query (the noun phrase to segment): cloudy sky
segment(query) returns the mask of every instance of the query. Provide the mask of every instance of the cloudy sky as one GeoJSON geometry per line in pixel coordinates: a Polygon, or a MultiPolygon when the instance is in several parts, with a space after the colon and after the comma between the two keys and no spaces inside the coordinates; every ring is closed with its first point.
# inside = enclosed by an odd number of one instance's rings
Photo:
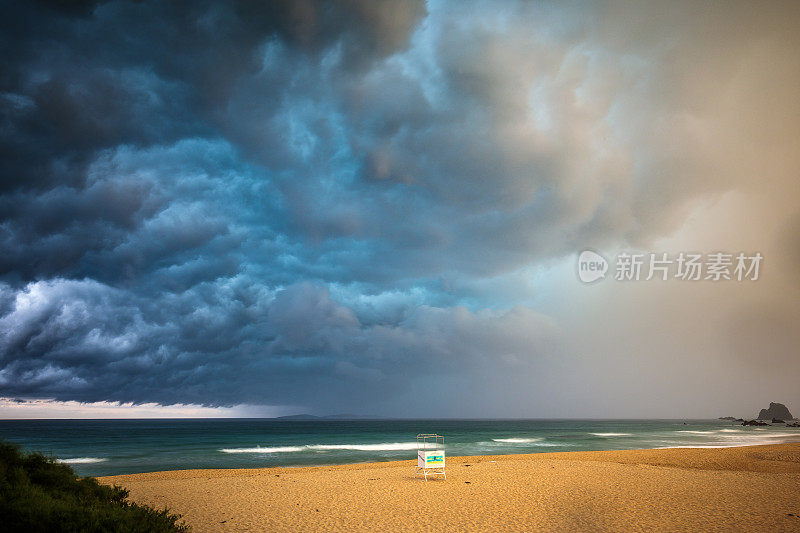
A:
{"type": "Polygon", "coordinates": [[[0,416],[269,416],[302,412],[416,416],[519,417],[657,417],[754,416],[772,400],[800,408],[800,3],[701,3],[286,1],[273,2],[193,2],[7,3],[0,30],[0,416]],[[613,258],[620,253],[762,253],[758,280],[616,281],[613,258]],[[598,251],[612,263],[607,278],[588,285],[577,279],[577,256],[584,248],[598,251]]]}

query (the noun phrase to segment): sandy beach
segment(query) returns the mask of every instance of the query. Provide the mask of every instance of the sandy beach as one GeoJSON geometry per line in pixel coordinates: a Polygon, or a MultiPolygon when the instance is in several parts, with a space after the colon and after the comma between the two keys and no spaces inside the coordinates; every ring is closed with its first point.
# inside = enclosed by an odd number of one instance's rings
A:
{"type": "Polygon", "coordinates": [[[787,444],[709,449],[682,448],[674,449],[553,453],[447,458],[447,479],[425,480],[413,477],[413,461],[403,461],[322,467],[210,470],[188,470],[102,477],[99,481],[129,488],[132,500],[180,513],[194,531],[387,530],[586,531],[800,531],[800,443],[787,444]]]}

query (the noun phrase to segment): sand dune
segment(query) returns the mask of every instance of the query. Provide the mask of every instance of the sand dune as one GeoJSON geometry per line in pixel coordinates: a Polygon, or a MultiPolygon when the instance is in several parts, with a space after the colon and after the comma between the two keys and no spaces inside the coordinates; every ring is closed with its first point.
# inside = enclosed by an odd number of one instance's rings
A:
{"type": "Polygon", "coordinates": [[[100,481],[126,486],[134,500],[181,513],[195,531],[370,530],[375,531],[409,530],[558,531],[711,531],[800,531],[800,443],[718,449],[675,449],[550,453],[524,455],[448,458],[447,480],[424,481],[413,477],[413,462],[407,461],[324,467],[215,470],[190,470],[104,477],[100,481]]]}

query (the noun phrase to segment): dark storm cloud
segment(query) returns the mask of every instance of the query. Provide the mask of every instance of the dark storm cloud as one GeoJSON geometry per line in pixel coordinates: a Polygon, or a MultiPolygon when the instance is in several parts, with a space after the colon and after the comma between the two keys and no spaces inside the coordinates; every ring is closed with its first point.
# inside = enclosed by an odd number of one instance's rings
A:
{"type": "MultiPolygon", "coordinates": [[[[793,33],[778,15],[764,15],[736,43],[706,28],[710,16],[689,5],[655,16],[649,9],[505,2],[467,2],[284,1],[268,2],[128,2],[7,4],[0,31],[0,394],[64,399],[210,404],[265,403],[362,410],[365,400],[381,397],[387,410],[438,396],[429,387],[432,374],[440,375],[439,391],[475,390],[495,406],[549,380],[544,368],[557,369],[563,333],[557,321],[524,307],[530,295],[519,289],[531,272],[584,246],[646,243],[679,227],[698,199],[747,183],[737,171],[722,173],[715,154],[741,152],[751,139],[734,135],[725,118],[753,88],[740,74],[764,44],[759,28],[774,37],[773,61],[757,76],[780,88],[747,119],[777,113],[791,97],[797,69],[783,68],[793,33]],[[714,88],[725,85],[729,99],[712,107],[714,88]]],[[[736,4],[712,23],[729,31],[751,19],[753,10],[736,4]]],[[[462,413],[455,392],[443,409],[462,413]]]]}
{"type": "Polygon", "coordinates": [[[424,9],[418,3],[277,1],[273,2],[170,2],[166,3],[102,2],[72,10],[50,9],[45,4],[8,4],[4,9],[0,45],[4,57],[2,79],[3,102],[2,155],[2,188],[9,189],[74,180],[95,150],[123,144],[146,144],[169,142],[186,136],[214,134],[214,117],[224,110],[240,78],[258,71],[257,49],[274,39],[307,54],[315,57],[334,42],[343,48],[348,64],[354,68],[403,44],[424,9]]]}
{"type": "Polygon", "coordinates": [[[464,308],[440,309],[422,306],[405,319],[394,325],[362,325],[352,310],[333,301],[326,289],[303,282],[275,292],[238,278],[195,286],[191,291],[166,295],[156,300],[90,281],[55,280],[33,283],[18,293],[6,285],[0,287],[0,300],[6,312],[0,322],[3,358],[0,384],[7,395],[41,395],[82,400],[144,400],[172,403],[180,396],[184,402],[226,404],[245,402],[309,403],[350,409],[378,396],[407,394],[410,381],[433,373],[460,374],[511,372],[527,374],[533,370],[530,360],[531,346],[556,342],[555,325],[545,317],[520,308],[504,313],[473,313],[464,308]],[[485,356],[490,350],[499,350],[503,354],[497,358],[485,356]]]}

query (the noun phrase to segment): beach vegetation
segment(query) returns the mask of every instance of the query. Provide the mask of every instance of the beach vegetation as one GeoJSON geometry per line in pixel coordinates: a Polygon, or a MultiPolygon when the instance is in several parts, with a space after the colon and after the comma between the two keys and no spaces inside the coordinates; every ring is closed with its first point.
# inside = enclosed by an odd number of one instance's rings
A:
{"type": "Polygon", "coordinates": [[[39,453],[22,451],[17,445],[0,441],[0,529],[7,531],[44,532],[165,532],[188,531],[188,527],[180,521],[180,515],[169,513],[167,509],[158,510],[129,501],[129,491],[121,487],[101,485],[96,479],[90,477],[78,478],[70,466],[60,463],[54,458],[39,453]]]}

